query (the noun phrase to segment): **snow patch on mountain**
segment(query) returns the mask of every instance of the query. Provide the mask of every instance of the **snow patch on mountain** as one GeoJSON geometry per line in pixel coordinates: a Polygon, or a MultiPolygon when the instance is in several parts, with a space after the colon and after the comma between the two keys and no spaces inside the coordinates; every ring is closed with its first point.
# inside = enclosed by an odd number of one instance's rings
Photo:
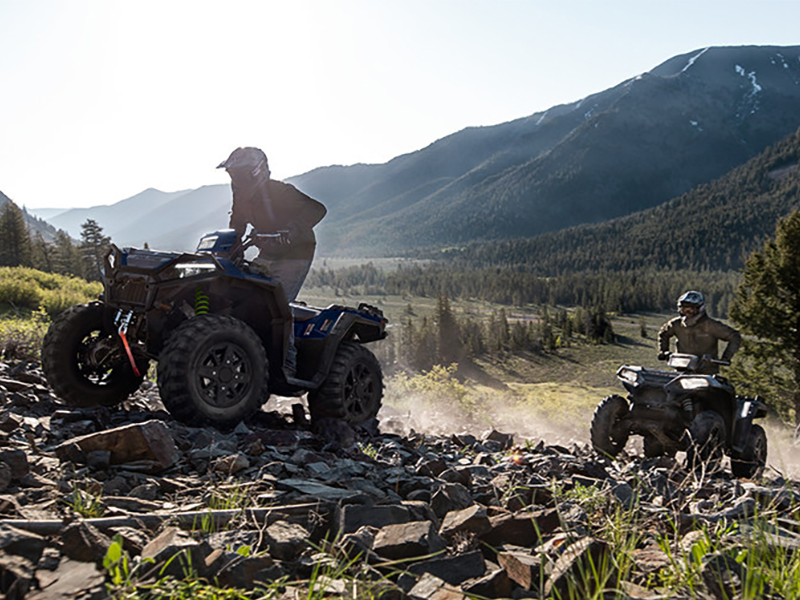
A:
{"type": "Polygon", "coordinates": [[[706,47],[697,54],[689,59],[686,64],[681,71],[682,73],[688,70],[695,62],[702,55],[709,50],[709,47],[706,47]]]}

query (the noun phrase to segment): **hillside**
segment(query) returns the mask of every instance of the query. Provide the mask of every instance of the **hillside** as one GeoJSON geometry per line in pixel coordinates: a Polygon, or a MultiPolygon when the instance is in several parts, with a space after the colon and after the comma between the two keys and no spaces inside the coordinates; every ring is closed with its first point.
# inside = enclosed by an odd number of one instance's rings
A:
{"type": "MultiPolygon", "coordinates": [[[[287,180],[327,205],[329,214],[318,227],[319,255],[379,256],[407,253],[419,248],[442,248],[466,243],[529,237],[581,224],[600,222],[657,206],[727,173],[800,127],[800,46],[708,48],[672,58],[647,73],[589,97],[500,125],[467,128],[384,164],[323,167],[287,180]]],[[[114,205],[61,213],[52,222],[77,237],[81,221],[94,217],[118,245],[149,245],[166,249],[192,249],[200,233],[227,225],[231,189],[223,184],[168,194],[151,189],[114,205]]]]}
{"type": "Polygon", "coordinates": [[[445,254],[451,260],[461,259],[469,265],[524,265],[525,270],[547,275],[579,271],[623,271],[633,269],[688,269],[696,271],[741,269],[747,256],[774,233],[776,221],[793,210],[800,209],[800,128],[794,133],[728,174],[657,207],[599,224],[581,226],[528,239],[471,245],[445,254]]]}
{"type": "MultiPolygon", "coordinates": [[[[23,207],[22,209],[23,217],[31,232],[35,232],[41,234],[44,240],[48,242],[52,241],[56,233],[56,228],[42,218],[31,214],[23,207]]],[[[1,191],[0,192],[0,209],[6,202],[13,201],[1,191]]]]}
{"type": "Polygon", "coordinates": [[[743,48],[713,48],[676,57],[645,74],[573,104],[494,127],[468,129],[381,166],[322,169],[296,178],[297,185],[329,204],[329,216],[320,228],[321,245],[326,252],[391,253],[419,247],[440,247],[472,241],[532,236],[574,225],[602,221],[658,205],[728,172],[800,126],[800,48],[747,47],[743,48]]]}

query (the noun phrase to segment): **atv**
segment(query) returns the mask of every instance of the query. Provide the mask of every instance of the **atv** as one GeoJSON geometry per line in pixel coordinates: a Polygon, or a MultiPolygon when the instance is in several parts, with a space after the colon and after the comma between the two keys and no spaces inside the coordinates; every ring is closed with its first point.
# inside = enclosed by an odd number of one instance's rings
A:
{"type": "Polygon", "coordinates": [[[754,419],[766,416],[768,407],[760,396],[753,398],[736,395],[734,388],[726,379],[718,375],[701,373],[711,364],[728,365],[727,361],[672,352],[667,363],[674,371],[649,369],[637,366],[621,366],[616,375],[628,392],[627,399],[613,394],[602,400],[595,410],[591,425],[591,438],[594,449],[601,454],[615,456],[623,450],[631,434],[642,435],[645,457],[674,456],[677,451],[686,451],[687,466],[691,468],[703,465],[711,469],[718,469],[725,454],[731,457],[731,472],[737,477],[751,478],[766,465],[768,439],[762,426],[752,423],[754,419]]]}
{"type": "Polygon", "coordinates": [[[98,301],[71,307],[54,320],[43,341],[42,368],[54,392],[73,407],[113,406],[123,401],[141,385],[152,359],[158,361],[157,382],[163,404],[176,419],[189,425],[212,425],[226,429],[255,414],[271,395],[298,396],[306,393],[313,424],[324,418],[342,418],[352,425],[366,425],[375,418],[382,403],[383,380],[380,362],[364,344],[386,338],[387,320],[378,308],[361,303],[356,308],[336,305],[316,309],[301,303],[288,303],[279,281],[253,268],[245,258],[245,251],[267,234],[240,240],[234,230],[222,230],[202,236],[195,253],[164,252],[111,246],[104,258],[103,293],[98,301]],[[292,369],[286,358],[296,349],[296,369],[292,369]]]}

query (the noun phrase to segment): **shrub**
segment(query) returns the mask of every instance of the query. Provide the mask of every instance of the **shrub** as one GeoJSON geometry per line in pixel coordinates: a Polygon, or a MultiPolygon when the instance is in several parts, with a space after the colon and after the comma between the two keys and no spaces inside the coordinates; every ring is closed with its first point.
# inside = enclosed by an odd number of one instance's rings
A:
{"type": "Polygon", "coordinates": [[[3,359],[13,360],[39,361],[42,342],[50,323],[50,319],[44,310],[38,310],[32,314],[30,318],[24,318],[16,317],[0,320],[0,355],[3,359]]]}

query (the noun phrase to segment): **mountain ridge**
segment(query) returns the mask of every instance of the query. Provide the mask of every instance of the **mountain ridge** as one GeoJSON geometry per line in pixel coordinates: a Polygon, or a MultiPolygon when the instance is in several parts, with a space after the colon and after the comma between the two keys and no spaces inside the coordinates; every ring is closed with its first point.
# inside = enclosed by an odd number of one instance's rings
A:
{"type": "MultiPolygon", "coordinates": [[[[662,204],[729,172],[800,126],[800,46],[707,47],[672,57],[647,72],[579,100],[496,125],[466,128],[381,164],[321,167],[286,180],[327,205],[328,215],[317,228],[319,255],[375,256],[405,254],[421,248],[439,249],[481,241],[531,237],[585,223],[601,222],[662,204]]],[[[226,226],[230,202],[230,186],[220,185],[179,192],[179,196],[162,198],[145,224],[128,218],[108,224],[96,219],[118,245],[140,245],[144,242],[166,249],[191,249],[202,232],[226,226]],[[179,232],[160,228],[163,223],[183,223],[179,232]],[[191,205],[194,199],[202,210],[179,209],[191,205]]],[[[66,213],[52,220],[66,225],[66,213]]]]}

